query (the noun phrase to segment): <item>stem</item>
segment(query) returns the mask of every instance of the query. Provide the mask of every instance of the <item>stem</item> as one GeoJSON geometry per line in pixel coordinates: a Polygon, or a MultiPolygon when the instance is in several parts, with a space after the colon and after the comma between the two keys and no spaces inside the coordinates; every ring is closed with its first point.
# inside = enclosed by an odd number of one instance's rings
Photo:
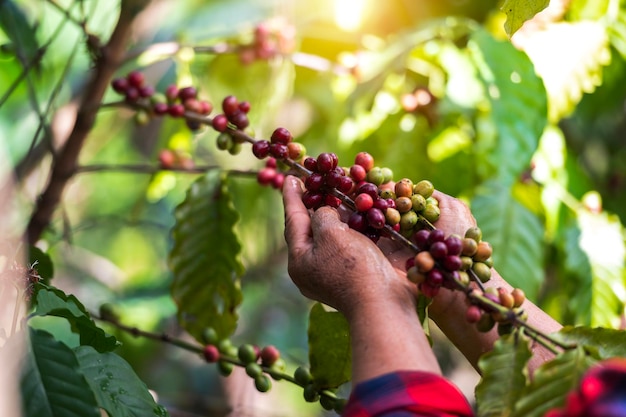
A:
{"type": "MultiPolygon", "coordinates": [[[[150,175],[162,171],[167,171],[194,174],[202,174],[210,170],[221,169],[219,166],[195,166],[190,168],[178,167],[171,167],[167,168],[159,166],[144,164],[95,164],[91,165],[80,166],[76,168],[75,174],[82,174],[102,172],[119,172],[137,174],[146,174],[150,175]]],[[[229,170],[227,172],[230,175],[246,177],[252,177],[257,175],[257,171],[229,170]]]]}

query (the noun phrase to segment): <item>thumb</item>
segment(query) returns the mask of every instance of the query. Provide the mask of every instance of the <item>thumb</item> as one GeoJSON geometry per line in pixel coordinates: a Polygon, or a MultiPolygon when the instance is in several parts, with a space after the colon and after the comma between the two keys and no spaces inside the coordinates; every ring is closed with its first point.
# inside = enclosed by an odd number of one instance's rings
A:
{"type": "Polygon", "coordinates": [[[285,212],[285,239],[291,253],[300,253],[309,249],[311,242],[311,219],[308,211],[302,202],[302,184],[300,180],[292,176],[286,176],[283,186],[283,200],[285,212]]]}

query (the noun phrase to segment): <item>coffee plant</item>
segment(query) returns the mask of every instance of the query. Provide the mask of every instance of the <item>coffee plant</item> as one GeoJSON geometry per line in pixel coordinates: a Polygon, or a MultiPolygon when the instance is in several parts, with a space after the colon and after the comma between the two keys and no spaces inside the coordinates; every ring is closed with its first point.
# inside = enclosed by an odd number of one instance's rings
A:
{"type": "MultiPolygon", "coordinates": [[[[314,5],[294,4],[291,18],[251,2],[216,1],[203,6],[178,1],[175,7],[149,0],[124,0],[108,5],[88,0],[0,0],[1,116],[6,164],[0,175],[4,216],[0,274],[2,360],[10,364],[0,384],[10,401],[1,401],[3,415],[39,416],[173,416],[194,405],[167,395],[170,383],[192,392],[194,378],[162,378],[188,367],[214,374],[214,392],[236,378],[265,397],[286,386],[295,388],[297,403],[286,415],[341,414],[350,389],[349,331],[343,316],[286,289],[280,193],[286,175],[297,175],[304,184],[303,204],[312,211],[326,205],[341,211],[348,226],[376,242],[389,238],[412,251],[405,263],[406,278],[417,287],[419,316],[428,334],[428,305],[442,288],[466,295],[466,320],[485,333],[497,327],[499,341],[479,359],[475,400],[477,416],[609,416],[595,400],[622,376],[626,366],[624,234],[623,152],[626,51],[626,3],[577,0],[570,2],[516,1],[473,3],[427,1],[400,11],[382,4],[367,36],[355,37],[347,30],[332,29],[323,40],[313,34],[328,30],[328,17],[314,5]],[[442,214],[434,188],[467,200],[479,226],[449,236],[435,226],[442,214]],[[528,298],[566,326],[548,335],[532,325],[522,303],[528,298]],[[554,355],[530,376],[528,364],[537,343],[554,355]],[[495,268],[516,289],[512,291],[487,285],[495,268]],[[323,23],[293,23],[308,13],[323,23]]],[[[196,405],[198,412],[238,415],[248,412],[227,404],[225,410],[196,405]]],[[[351,13],[337,7],[336,24],[351,13]]],[[[433,335],[434,348],[447,342],[433,335]]]]}

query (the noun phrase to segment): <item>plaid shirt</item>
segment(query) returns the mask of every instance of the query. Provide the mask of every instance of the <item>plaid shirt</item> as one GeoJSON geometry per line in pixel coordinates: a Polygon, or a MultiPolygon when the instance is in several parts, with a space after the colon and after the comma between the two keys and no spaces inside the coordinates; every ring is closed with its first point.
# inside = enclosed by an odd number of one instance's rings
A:
{"type": "Polygon", "coordinates": [[[473,411],[466,399],[457,388],[441,376],[421,371],[401,371],[383,375],[360,383],[354,389],[343,413],[343,417],[469,417],[474,416],[473,411]]]}

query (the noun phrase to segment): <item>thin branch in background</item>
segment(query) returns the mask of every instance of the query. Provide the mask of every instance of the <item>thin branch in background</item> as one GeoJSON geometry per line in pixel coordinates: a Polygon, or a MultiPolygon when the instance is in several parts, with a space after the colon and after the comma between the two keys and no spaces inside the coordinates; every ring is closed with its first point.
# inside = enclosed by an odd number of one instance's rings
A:
{"type": "MultiPolygon", "coordinates": [[[[66,9],[60,5],[54,0],[46,0],[48,4],[52,5],[55,8],[62,14],[66,17],[66,19],[70,21],[82,29],[86,34],[86,21],[83,17],[82,21],[77,20],[71,13],[70,10],[66,9]]],[[[84,7],[83,5],[84,1],[79,1],[73,3],[71,7],[73,8],[75,4],[80,3],[82,12],[84,17],[84,7]]]]}
{"type": "MultiPolygon", "coordinates": [[[[199,165],[187,168],[183,167],[175,167],[167,168],[159,166],[144,164],[94,164],[77,167],[76,174],[87,173],[110,172],[124,172],[136,174],[154,174],[158,172],[165,171],[192,174],[203,174],[209,171],[217,169],[223,169],[219,166],[211,165],[199,165]]],[[[224,171],[229,175],[245,177],[256,177],[258,171],[230,170],[224,171]]]]}

